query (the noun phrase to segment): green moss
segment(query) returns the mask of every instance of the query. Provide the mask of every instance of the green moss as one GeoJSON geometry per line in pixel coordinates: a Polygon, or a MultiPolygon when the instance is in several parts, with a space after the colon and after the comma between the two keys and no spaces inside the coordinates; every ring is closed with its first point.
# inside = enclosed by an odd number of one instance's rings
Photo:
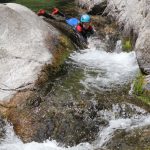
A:
{"type": "Polygon", "coordinates": [[[40,75],[36,82],[36,86],[37,86],[39,90],[42,89],[42,95],[44,95],[49,92],[49,89],[51,89],[53,85],[53,81],[59,76],[64,73],[64,69],[63,71],[65,61],[66,61],[72,51],[76,49],[75,48],[72,44],[69,38],[68,38],[64,35],[60,35],[59,40],[58,38],[58,43],[59,44],[55,45],[54,49],[52,53],[53,53],[53,57],[52,64],[45,65],[42,70],[40,75]],[[45,85],[48,81],[52,81],[46,85],[45,85]],[[44,85],[44,89],[43,87],[44,85]]]}
{"type": "Polygon", "coordinates": [[[123,38],[122,44],[123,42],[122,46],[123,50],[128,52],[129,51],[133,50],[132,49],[132,43],[130,39],[129,38],[125,38],[124,40],[123,38]]]}
{"type": "Polygon", "coordinates": [[[55,66],[59,66],[63,64],[64,64],[64,62],[68,57],[70,53],[74,50],[75,50],[75,48],[72,43],[71,40],[66,36],[62,35],[59,37],[60,45],[59,43],[56,47],[56,53],[54,54],[55,60],[53,63],[55,66]]]}

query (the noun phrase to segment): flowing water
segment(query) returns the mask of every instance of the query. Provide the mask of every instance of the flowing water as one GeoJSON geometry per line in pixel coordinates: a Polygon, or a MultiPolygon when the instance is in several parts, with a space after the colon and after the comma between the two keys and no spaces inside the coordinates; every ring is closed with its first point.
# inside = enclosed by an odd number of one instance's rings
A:
{"type": "MultiPolygon", "coordinates": [[[[66,66],[68,66],[68,73],[64,76],[59,78],[54,85],[52,89],[57,99],[64,101],[66,97],[73,100],[76,99],[82,95],[86,95],[88,93],[92,93],[92,96],[89,96],[89,99],[95,103],[95,98],[101,95],[107,95],[107,92],[119,91],[131,84],[136,75],[139,70],[137,65],[135,53],[133,52],[126,53],[121,51],[121,45],[120,41],[117,42],[116,47],[113,53],[106,52],[107,48],[106,44],[96,37],[89,40],[89,48],[84,50],[77,51],[71,54],[69,59],[66,63],[66,66]]],[[[150,125],[150,114],[145,110],[134,104],[128,102],[124,101],[118,103],[116,102],[112,103],[111,107],[103,109],[97,112],[99,116],[109,123],[105,126],[100,126],[97,135],[97,139],[90,143],[81,143],[73,147],[66,147],[54,140],[48,139],[42,143],[33,142],[29,143],[23,143],[15,134],[13,130],[13,126],[9,123],[5,126],[6,136],[0,139],[0,150],[94,150],[107,149],[107,145],[115,135],[119,131],[124,131],[129,132],[135,129],[143,128],[150,125]]],[[[59,2],[55,1],[51,1],[50,5],[47,5],[47,1],[42,0],[35,3],[35,1],[21,1],[15,0],[15,2],[20,2],[29,5],[32,9],[36,11],[42,7],[48,9],[52,8],[54,6],[60,6],[64,2],[68,1],[59,2]]],[[[119,95],[114,95],[119,99],[119,95]]]]}
{"type": "MultiPolygon", "coordinates": [[[[91,39],[89,42],[89,48],[84,50],[77,51],[70,55],[70,58],[67,62],[67,64],[72,64],[71,75],[69,73],[66,78],[60,79],[63,82],[59,82],[59,85],[54,85],[54,89],[60,87],[59,92],[64,90],[68,92],[68,96],[72,91],[74,91],[78,89],[78,93],[85,93],[88,91],[92,91],[92,93],[101,92],[111,91],[113,89],[119,89],[125,86],[133,80],[138,70],[138,66],[136,61],[135,52],[130,52],[128,53],[124,52],[116,53],[118,52],[108,53],[105,51],[106,47],[104,43],[98,39],[91,39]],[[65,83],[70,82],[70,84],[65,83]],[[71,83],[73,81],[74,83],[71,83]]],[[[150,114],[145,110],[133,104],[126,102],[119,103],[113,104],[111,108],[98,111],[98,115],[109,122],[106,126],[99,126],[99,133],[97,133],[97,139],[91,143],[80,143],[79,145],[72,147],[65,147],[61,145],[55,141],[50,139],[41,143],[33,142],[24,144],[15,134],[11,125],[7,123],[6,127],[6,134],[4,138],[0,140],[0,150],[96,150],[101,148],[105,149],[107,144],[113,137],[118,130],[129,132],[135,129],[145,127],[150,125],[150,114]]]]}

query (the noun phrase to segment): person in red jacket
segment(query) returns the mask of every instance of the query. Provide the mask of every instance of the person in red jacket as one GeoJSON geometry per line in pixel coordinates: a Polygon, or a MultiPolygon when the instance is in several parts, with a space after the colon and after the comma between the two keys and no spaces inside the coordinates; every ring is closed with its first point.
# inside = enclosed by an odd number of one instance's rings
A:
{"type": "Polygon", "coordinates": [[[90,25],[91,19],[89,15],[85,14],[83,15],[82,15],[80,19],[80,23],[76,26],[76,31],[79,33],[86,39],[92,35],[93,33],[94,35],[94,30],[92,26],[90,25]]]}

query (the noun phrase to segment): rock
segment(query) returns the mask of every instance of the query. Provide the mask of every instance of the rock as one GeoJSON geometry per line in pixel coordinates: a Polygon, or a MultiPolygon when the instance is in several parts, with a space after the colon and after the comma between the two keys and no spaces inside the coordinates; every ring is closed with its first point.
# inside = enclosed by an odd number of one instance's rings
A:
{"type": "MultiPolygon", "coordinates": [[[[41,141],[48,138],[49,134],[44,135],[42,129],[48,125],[43,125],[44,121],[42,119],[45,115],[42,109],[42,117],[37,116],[38,108],[44,100],[41,96],[47,92],[43,90],[39,96],[38,92],[43,88],[45,83],[49,81],[53,81],[58,75],[61,67],[71,51],[75,49],[75,48],[70,39],[66,36],[57,31],[52,25],[47,23],[27,8],[18,4],[9,3],[5,5],[0,4],[0,12],[1,26],[0,31],[1,35],[0,54],[1,67],[0,76],[0,98],[4,104],[0,104],[1,107],[0,112],[14,125],[14,129],[19,136],[26,142],[32,141],[35,137],[36,140],[37,129],[40,135],[37,141],[41,141]],[[39,120],[43,128],[40,129],[39,123],[38,125],[39,120]],[[13,115],[13,114],[20,115],[17,117],[13,115]],[[35,113],[32,116],[32,110],[35,113]]],[[[47,126],[51,132],[50,125],[47,126]]],[[[46,87],[49,89],[50,86],[46,87]]],[[[52,106],[47,106],[50,108],[52,106]]]]}
{"type": "Polygon", "coordinates": [[[106,0],[101,1],[103,2],[97,3],[91,8],[90,9],[88,12],[88,14],[93,15],[99,15],[103,14],[105,9],[106,9],[107,5],[107,0],[106,0]]]}
{"type": "Polygon", "coordinates": [[[111,143],[107,144],[107,149],[116,150],[121,150],[119,149],[124,150],[132,150],[136,149],[138,150],[145,149],[149,149],[150,143],[150,132],[149,127],[141,129],[136,129],[129,131],[116,131],[116,134],[110,142],[111,143]]]}
{"type": "Polygon", "coordinates": [[[38,105],[35,105],[35,103],[31,103],[31,99],[33,102],[34,96],[36,102],[36,95],[34,94],[33,93],[32,97],[28,97],[23,103],[16,108],[12,108],[7,111],[7,116],[9,120],[13,123],[16,134],[20,136],[21,139],[25,142],[29,142],[34,141],[41,142],[49,138],[50,137],[51,139],[55,139],[59,142],[68,145],[75,145],[81,143],[79,142],[91,141],[96,137],[99,130],[99,125],[102,124],[100,125],[106,124],[104,123],[106,122],[101,119],[95,119],[96,116],[94,108],[92,108],[90,103],[79,102],[75,102],[71,104],[68,103],[64,101],[65,102],[59,102],[58,103],[56,99],[49,99],[51,98],[46,99],[42,98],[42,102],[38,105]],[[16,115],[18,116],[16,119],[16,115]]]}
{"type": "MultiPolygon", "coordinates": [[[[149,75],[150,73],[150,8],[150,3],[147,1],[142,1],[134,0],[132,1],[128,0],[124,0],[120,1],[116,0],[117,1],[110,0],[111,1],[108,1],[107,7],[106,9],[109,16],[111,16],[117,20],[119,25],[120,25],[125,32],[126,35],[133,35],[134,39],[133,43],[136,45],[133,45],[133,46],[136,53],[138,63],[140,68],[143,73],[149,75]]],[[[148,86],[149,88],[149,81],[148,81],[145,87],[147,89],[148,86]]]]}
{"type": "MultiPolygon", "coordinates": [[[[95,99],[94,103],[90,102],[93,97],[92,93],[88,93],[87,96],[83,95],[77,95],[75,91],[73,91],[74,95],[69,93],[70,92],[63,91],[62,86],[59,82],[58,76],[60,78],[65,78],[64,74],[65,74],[60,65],[62,65],[72,45],[68,43],[68,38],[61,36],[58,39],[58,41],[61,41],[59,45],[51,49],[54,58],[51,65],[45,65],[42,69],[36,84],[35,88],[31,89],[25,89],[20,91],[12,97],[10,101],[8,106],[12,106],[7,109],[6,114],[9,121],[11,121],[14,126],[14,129],[17,135],[25,142],[29,142],[33,141],[42,142],[47,139],[50,138],[57,140],[57,141],[67,145],[73,145],[77,144],[81,142],[90,142],[94,140],[97,136],[99,130],[100,124],[102,128],[107,125],[108,121],[102,118],[101,118],[100,114],[107,110],[111,107],[112,103],[116,103],[119,101],[128,101],[128,98],[126,97],[127,93],[120,93],[114,94],[104,93],[107,95],[98,95],[95,99]],[[58,84],[56,89],[51,86],[58,84]],[[98,112],[103,111],[98,114],[98,112]],[[119,95],[118,97],[115,95],[119,95]]],[[[113,33],[112,28],[106,28],[106,32],[111,34],[113,33]]],[[[49,38],[46,42],[50,45],[49,38]]],[[[52,41],[57,44],[57,37],[56,40],[52,41]]],[[[116,116],[120,117],[120,111],[116,116]]],[[[128,116],[128,114],[121,114],[123,115],[128,116]]],[[[121,113],[125,112],[123,109],[121,113]]]]}
{"type": "Polygon", "coordinates": [[[147,1],[142,1],[134,0],[132,1],[128,0],[124,0],[120,1],[116,0],[116,1],[111,0],[109,1],[106,9],[108,13],[108,15],[114,17],[118,22],[118,23],[122,28],[125,32],[125,33],[129,35],[132,34],[131,32],[136,35],[137,35],[135,41],[136,41],[135,46],[135,50],[137,57],[138,62],[141,70],[146,74],[150,74],[150,30],[150,7],[150,3],[147,1]]]}
{"type": "Polygon", "coordinates": [[[33,86],[36,79],[37,81],[38,74],[41,70],[44,65],[52,63],[52,54],[51,52],[54,48],[57,43],[59,34],[53,26],[49,25],[46,23],[33,12],[27,8],[18,4],[12,3],[5,4],[7,5],[0,4],[0,21],[1,19],[0,28],[0,38],[1,42],[0,47],[0,61],[1,65],[0,70],[0,100],[8,100],[19,90],[29,88],[33,86]]]}
{"type": "Polygon", "coordinates": [[[17,107],[12,107],[6,111],[6,115],[9,121],[13,124],[15,132],[24,142],[29,142],[33,141],[42,142],[49,138],[53,139],[68,146],[76,145],[82,142],[92,142],[97,138],[100,127],[106,127],[109,120],[104,119],[105,117],[104,113],[108,111],[110,116],[115,115],[116,118],[125,117],[123,118],[131,117],[137,111],[129,105],[119,104],[112,106],[112,103],[118,103],[118,101],[128,100],[128,98],[123,96],[125,95],[121,93],[119,98],[112,94],[107,94],[107,98],[103,95],[99,95],[95,98],[95,102],[91,101],[92,94],[83,95],[77,97],[70,93],[65,91],[63,92],[62,85],[58,84],[56,89],[47,87],[50,93],[44,97],[42,90],[35,93],[34,92],[30,93],[26,92],[26,97],[24,97],[25,93],[18,93],[10,103],[10,106],[14,105],[17,107]],[[119,110],[114,113],[113,112],[114,109],[119,110]],[[14,103],[15,99],[17,104],[16,106],[14,103]],[[21,100],[24,98],[24,101],[21,100]]]}
{"type": "Polygon", "coordinates": [[[147,75],[145,78],[143,86],[144,94],[147,95],[147,99],[149,96],[149,103],[150,101],[150,75],[147,75]]]}
{"type": "Polygon", "coordinates": [[[135,49],[137,57],[138,62],[141,70],[142,70],[142,72],[146,74],[150,74],[150,25],[149,27],[150,23],[150,12],[145,19],[145,23],[143,27],[140,31],[138,38],[136,42],[135,49]]]}
{"type": "Polygon", "coordinates": [[[1,140],[5,135],[5,128],[6,124],[4,120],[0,117],[0,142],[1,140]]]}
{"type": "Polygon", "coordinates": [[[76,0],[77,4],[82,8],[86,9],[88,12],[88,13],[92,15],[101,14],[103,13],[107,5],[107,0],[76,0]]]}
{"type": "Polygon", "coordinates": [[[137,57],[137,59],[139,66],[141,70],[144,74],[148,74],[147,75],[145,79],[145,82],[143,86],[144,92],[147,96],[148,98],[150,95],[150,76],[149,78],[150,74],[150,25],[149,27],[150,23],[150,12],[145,19],[145,22],[142,29],[141,29],[136,42],[135,49],[137,57]]]}

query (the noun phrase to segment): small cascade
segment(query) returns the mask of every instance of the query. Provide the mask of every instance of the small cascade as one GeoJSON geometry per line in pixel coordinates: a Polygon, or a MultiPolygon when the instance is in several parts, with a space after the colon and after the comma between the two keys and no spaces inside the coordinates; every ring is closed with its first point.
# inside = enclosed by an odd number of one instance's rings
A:
{"type": "Polygon", "coordinates": [[[113,88],[119,87],[122,85],[127,84],[132,81],[136,74],[138,70],[138,65],[137,65],[135,53],[133,52],[125,53],[127,52],[121,52],[121,45],[120,41],[118,41],[116,47],[116,51],[112,53],[108,52],[105,51],[106,47],[104,43],[98,39],[97,40],[93,39],[91,39],[88,49],[82,50],[80,52],[76,52],[71,55],[71,58],[77,66],[80,66],[84,71],[85,78],[80,82],[86,87],[86,88],[91,90],[94,89],[92,88],[104,91],[102,90],[110,90],[113,88]]]}

